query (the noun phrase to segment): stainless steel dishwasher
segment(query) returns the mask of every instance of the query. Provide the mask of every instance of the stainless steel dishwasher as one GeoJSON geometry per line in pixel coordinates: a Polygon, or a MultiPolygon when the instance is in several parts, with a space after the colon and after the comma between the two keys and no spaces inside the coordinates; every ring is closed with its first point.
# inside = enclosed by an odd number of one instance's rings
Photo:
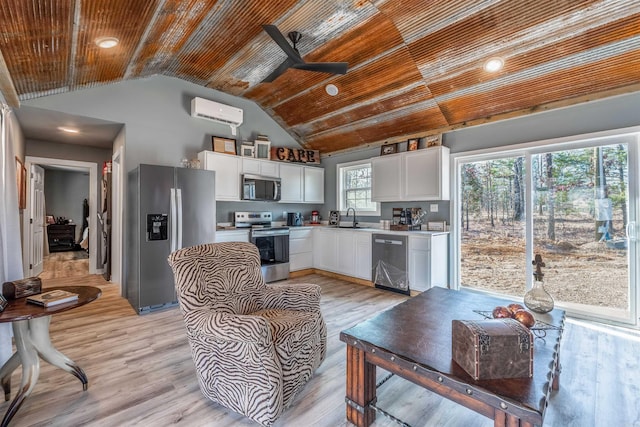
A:
{"type": "Polygon", "coordinates": [[[372,234],[372,280],[377,288],[388,290],[408,295],[410,294],[408,278],[408,236],[385,234],[372,234]]]}

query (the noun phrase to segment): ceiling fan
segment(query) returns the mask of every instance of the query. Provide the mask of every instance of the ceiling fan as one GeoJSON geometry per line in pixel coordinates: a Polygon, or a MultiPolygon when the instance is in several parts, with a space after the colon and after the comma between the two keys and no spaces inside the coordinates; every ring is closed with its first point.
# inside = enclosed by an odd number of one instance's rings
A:
{"type": "Polygon", "coordinates": [[[289,68],[293,68],[302,70],[335,74],[346,74],[348,66],[347,62],[305,62],[296,47],[296,44],[300,41],[302,34],[296,31],[289,32],[288,36],[292,43],[291,46],[275,25],[263,25],[263,28],[269,35],[287,55],[287,59],[261,82],[271,82],[284,72],[289,68]]]}

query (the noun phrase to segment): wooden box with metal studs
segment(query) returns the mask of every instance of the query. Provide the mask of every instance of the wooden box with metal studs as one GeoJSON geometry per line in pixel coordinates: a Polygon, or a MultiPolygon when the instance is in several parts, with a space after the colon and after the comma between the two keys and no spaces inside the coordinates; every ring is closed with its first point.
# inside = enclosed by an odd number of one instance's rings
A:
{"type": "Polygon", "coordinates": [[[528,328],[516,320],[510,319],[470,320],[452,320],[452,358],[461,367],[475,380],[481,380],[505,378],[530,378],[533,374],[533,336],[528,328]]]}

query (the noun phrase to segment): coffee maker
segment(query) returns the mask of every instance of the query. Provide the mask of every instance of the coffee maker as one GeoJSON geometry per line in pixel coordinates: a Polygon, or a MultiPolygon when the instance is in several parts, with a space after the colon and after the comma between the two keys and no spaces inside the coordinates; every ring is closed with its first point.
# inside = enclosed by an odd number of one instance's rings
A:
{"type": "Polygon", "coordinates": [[[311,214],[311,218],[310,223],[313,224],[319,224],[320,222],[320,218],[319,213],[317,210],[313,210],[311,214]]]}
{"type": "Polygon", "coordinates": [[[299,212],[290,212],[288,213],[287,214],[287,226],[302,226],[303,224],[303,215],[299,212]]]}

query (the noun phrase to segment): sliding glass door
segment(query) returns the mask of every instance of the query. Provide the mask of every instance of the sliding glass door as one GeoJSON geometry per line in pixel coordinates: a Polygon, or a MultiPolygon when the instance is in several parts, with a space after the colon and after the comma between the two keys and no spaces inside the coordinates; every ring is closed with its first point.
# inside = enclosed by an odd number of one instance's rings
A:
{"type": "Polygon", "coordinates": [[[629,147],[627,143],[616,144],[566,150],[550,151],[533,155],[531,161],[533,190],[532,194],[533,252],[541,255],[549,268],[545,278],[545,286],[559,304],[576,311],[622,320],[629,317],[631,293],[629,247],[626,235],[629,201],[629,147]]]}
{"type": "Polygon", "coordinates": [[[526,290],[526,276],[525,227],[526,226],[524,156],[475,161],[463,164],[460,173],[461,194],[460,226],[460,283],[467,287],[490,292],[522,297],[526,290]]]}
{"type": "Polygon", "coordinates": [[[457,159],[456,231],[459,265],[458,286],[521,298],[531,286],[532,272],[531,259],[539,253],[546,265],[544,283],[558,305],[574,315],[604,319],[614,322],[635,323],[637,285],[637,248],[635,227],[638,205],[637,135],[618,136],[527,148],[522,150],[478,155],[457,159]]]}

